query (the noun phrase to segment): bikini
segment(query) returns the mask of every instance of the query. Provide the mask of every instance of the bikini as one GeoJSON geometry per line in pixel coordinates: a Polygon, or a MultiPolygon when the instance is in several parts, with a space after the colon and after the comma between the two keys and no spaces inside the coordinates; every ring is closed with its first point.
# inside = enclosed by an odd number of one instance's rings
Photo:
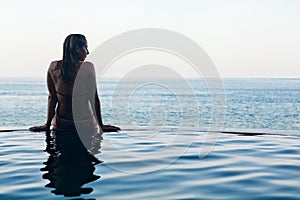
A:
{"type": "MultiPolygon", "coordinates": [[[[53,128],[55,130],[77,130],[77,132],[83,132],[86,134],[91,133],[89,134],[97,133],[99,130],[97,122],[94,117],[93,115],[90,117],[86,119],[75,120],[75,121],[72,119],[67,119],[63,118],[56,114],[55,114],[54,118],[52,122],[53,128]]],[[[71,95],[66,95],[56,91],[56,95],[57,94],[65,98],[67,98],[66,103],[72,103],[72,98],[82,97],[88,95],[86,94],[79,95],[75,96],[71,95]]]]}

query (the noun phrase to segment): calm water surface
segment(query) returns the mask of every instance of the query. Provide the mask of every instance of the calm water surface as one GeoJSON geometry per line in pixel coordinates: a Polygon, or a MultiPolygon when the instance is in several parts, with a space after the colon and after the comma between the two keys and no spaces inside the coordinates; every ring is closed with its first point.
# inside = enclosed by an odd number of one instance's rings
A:
{"type": "MultiPolygon", "coordinates": [[[[255,133],[264,132],[264,135],[253,135],[230,134],[195,131],[205,129],[211,124],[211,98],[208,90],[203,83],[191,81],[198,104],[198,110],[201,116],[198,126],[193,123],[183,125],[190,128],[185,130],[176,128],[180,121],[197,121],[195,116],[179,111],[182,106],[177,95],[183,95],[188,101],[188,95],[180,92],[174,95],[165,88],[160,88],[156,85],[149,85],[137,90],[131,98],[129,107],[123,108],[116,103],[111,103],[116,82],[100,83],[104,121],[108,123],[121,125],[125,129],[117,133],[105,133],[102,139],[96,140],[92,149],[89,153],[79,146],[73,145],[77,143],[64,134],[57,138],[43,133],[31,133],[27,131],[7,132],[0,132],[0,199],[165,199],[300,199],[300,118],[300,79],[229,79],[224,81],[226,97],[226,113],[223,129],[255,133]],[[207,136],[214,136],[210,141],[207,136]],[[68,142],[61,146],[61,141],[68,142]]],[[[0,80],[0,124],[1,130],[9,128],[26,128],[32,125],[45,123],[47,91],[43,80],[36,81],[26,80],[0,80]]]]}

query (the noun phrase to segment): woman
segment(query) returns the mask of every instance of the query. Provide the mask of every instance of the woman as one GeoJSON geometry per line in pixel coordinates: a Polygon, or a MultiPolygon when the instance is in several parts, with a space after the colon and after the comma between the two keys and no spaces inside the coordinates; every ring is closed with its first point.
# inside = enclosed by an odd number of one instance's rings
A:
{"type": "Polygon", "coordinates": [[[85,36],[78,34],[71,34],[65,39],[63,49],[63,59],[59,61],[53,61],[50,65],[47,75],[47,85],[49,93],[48,100],[48,108],[46,125],[30,127],[30,131],[43,131],[50,130],[51,123],[54,130],[77,130],[86,131],[87,129],[92,131],[97,129],[99,125],[103,132],[113,131],[117,131],[121,128],[109,125],[104,125],[102,121],[100,103],[97,92],[95,71],[92,63],[84,62],[85,58],[89,53],[87,47],[87,42],[85,36]]]}

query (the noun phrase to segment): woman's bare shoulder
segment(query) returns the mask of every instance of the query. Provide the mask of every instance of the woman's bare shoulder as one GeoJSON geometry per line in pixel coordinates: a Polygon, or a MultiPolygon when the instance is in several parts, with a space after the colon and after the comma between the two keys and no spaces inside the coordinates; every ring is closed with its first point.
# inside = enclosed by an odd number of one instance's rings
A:
{"type": "Polygon", "coordinates": [[[48,70],[51,71],[53,71],[57,69],[58,65],[61,60],[55,60],[57,61],[53,61],[51,62],[48,70]]]}
{"type": "Polygon", "coordinates": [[[84,63],[83,61],[81,65],[87,67],[89,67],[92,68],[90,67],[94,68],[94,67],[93,63],[88,61],[84,61],[84,63]]]}
{"type": "Polygon", "coordinates": [[[94,73],[95,69],[94,70],[94,66],[92,62],[85,61],[81,64],[81,68],[89,72],[90,72],[94,73]]]}

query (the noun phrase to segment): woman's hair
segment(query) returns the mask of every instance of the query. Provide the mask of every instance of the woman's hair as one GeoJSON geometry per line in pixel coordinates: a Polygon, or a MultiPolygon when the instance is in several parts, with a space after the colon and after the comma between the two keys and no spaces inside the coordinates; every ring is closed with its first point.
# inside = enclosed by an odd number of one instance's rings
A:
{"type": "Polygon", "coordinates": [[[67,82],[69,81],[74,71],[75,66],[78,65],[79,57],[78,53],[76,51],[76,47],[78,46],[80,48],[85,45],[87,44],[87,42],[85,36],[80,34],[71,34],[66,37],[66,38],[63,45],[63,56],[61,69],[62,71],[62,79],[67,82]]]}

